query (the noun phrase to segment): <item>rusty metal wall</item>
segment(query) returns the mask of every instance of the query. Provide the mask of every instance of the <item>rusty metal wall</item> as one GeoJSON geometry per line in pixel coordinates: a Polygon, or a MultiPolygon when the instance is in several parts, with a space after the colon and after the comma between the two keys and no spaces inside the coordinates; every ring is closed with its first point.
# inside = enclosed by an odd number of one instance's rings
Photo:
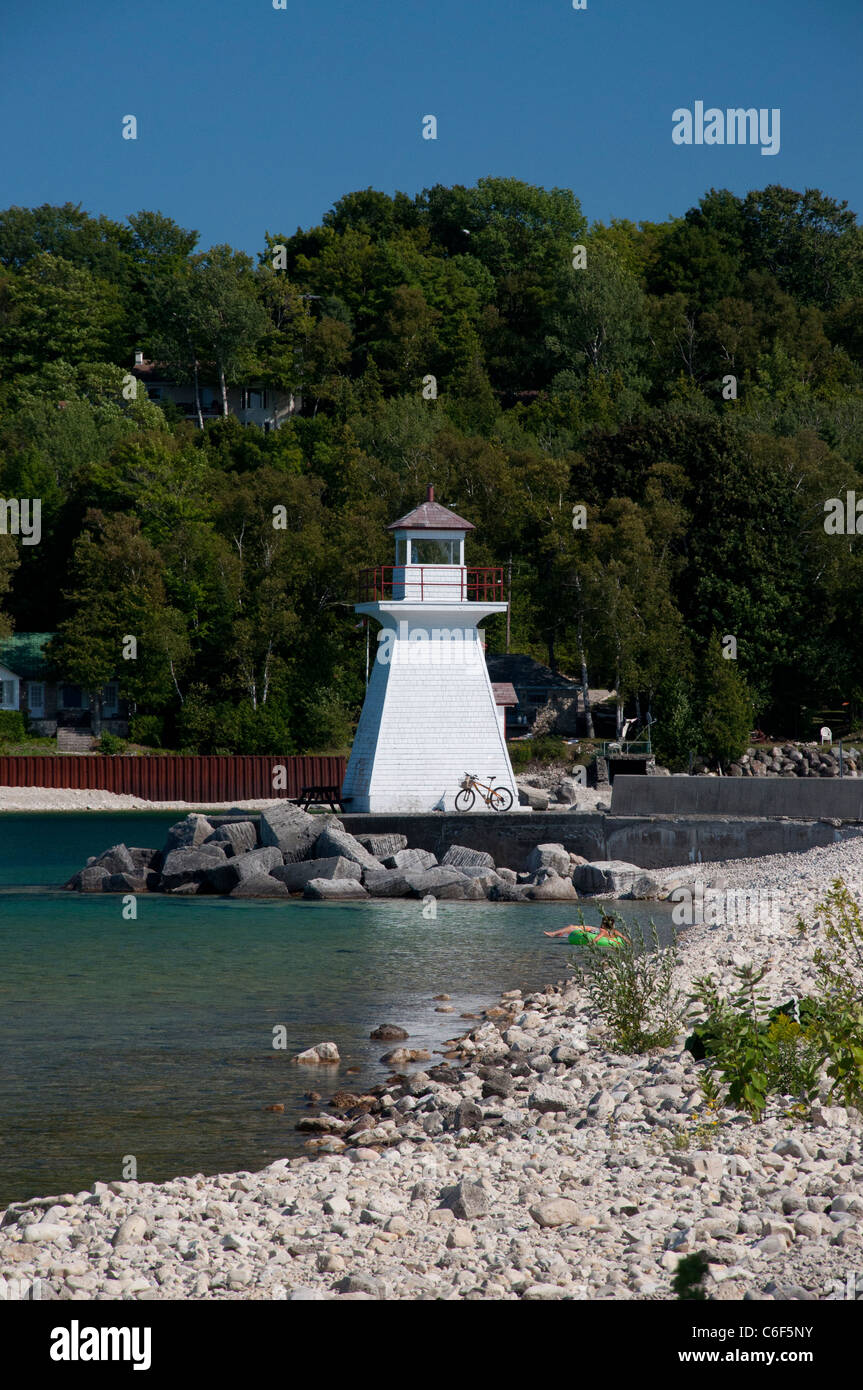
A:
{"type": "Polygon", "coordinates": [[[258,798],[297,798],[305,786],[342,786],[347,760],[333,756],[121,756],[71,754],[54,756],[0,757],[0,786],[103,790],[158,801],[218,802],[258,798]],[[274,768],[285,767],[285,789],[273,790],[274,768]]]}

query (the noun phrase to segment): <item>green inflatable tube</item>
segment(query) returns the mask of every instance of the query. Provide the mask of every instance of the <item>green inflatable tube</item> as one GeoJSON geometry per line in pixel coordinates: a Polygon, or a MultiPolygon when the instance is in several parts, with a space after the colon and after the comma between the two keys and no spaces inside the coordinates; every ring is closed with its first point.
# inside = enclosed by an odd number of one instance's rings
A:
{"type": "Polygon", "coordinates": [[[567,939],[569,944],[581,946],[593,945],[598,947],[610,949],[621,949],[625,942],[618,936],[610,937],[597,932],[579,928],[574,928],[567,939]]]}

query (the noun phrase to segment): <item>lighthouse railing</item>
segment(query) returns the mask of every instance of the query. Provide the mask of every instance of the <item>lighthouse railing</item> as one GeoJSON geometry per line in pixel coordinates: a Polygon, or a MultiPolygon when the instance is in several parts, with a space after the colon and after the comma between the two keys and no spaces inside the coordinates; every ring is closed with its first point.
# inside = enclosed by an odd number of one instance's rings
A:
{"type": "Polygon", "coordinates": [[[502,602],[504,598],[503,567],[486,567],[472,568],[444,565],[419,566],[415,565],[379,566],[361,570],[358,577],[358,602],[405,600],[427,602],[502,602]]]}

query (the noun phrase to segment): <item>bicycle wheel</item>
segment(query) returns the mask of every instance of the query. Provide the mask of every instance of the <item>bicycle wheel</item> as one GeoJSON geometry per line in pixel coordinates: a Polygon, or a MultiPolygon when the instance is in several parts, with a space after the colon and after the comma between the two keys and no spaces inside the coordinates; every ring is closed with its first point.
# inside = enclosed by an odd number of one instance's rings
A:
{"type": "Polygon", "coordinates": [[[473,807],[475,799],[475,794],[473,790],[460,790],[455,798],[455,810],[461,812],[467,812],[473,807]]]}
{"type": "Polygon", "coordinates": [[[504,812],[509,810],[513,803],[513,796],[509,789],[500,787],[492,790],[489,796],[489,804],[492,809],[499,812],[504,812]]]}

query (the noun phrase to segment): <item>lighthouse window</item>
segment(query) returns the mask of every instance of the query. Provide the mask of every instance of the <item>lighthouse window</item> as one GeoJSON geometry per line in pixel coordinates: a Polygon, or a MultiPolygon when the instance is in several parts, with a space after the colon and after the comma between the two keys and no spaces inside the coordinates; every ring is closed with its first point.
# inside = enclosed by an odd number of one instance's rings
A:
{"type": "Polygon", "coordinates": [[[396,566],[403,566],[406,562],[406,540],[403,538],[396,540],[396,566]]]}
{"type": "Polygon", "coordinates": [[[411,563],[418,565],[459,564],[459,542],[454,540],[412,539],[411,544],[411,563]]]}

